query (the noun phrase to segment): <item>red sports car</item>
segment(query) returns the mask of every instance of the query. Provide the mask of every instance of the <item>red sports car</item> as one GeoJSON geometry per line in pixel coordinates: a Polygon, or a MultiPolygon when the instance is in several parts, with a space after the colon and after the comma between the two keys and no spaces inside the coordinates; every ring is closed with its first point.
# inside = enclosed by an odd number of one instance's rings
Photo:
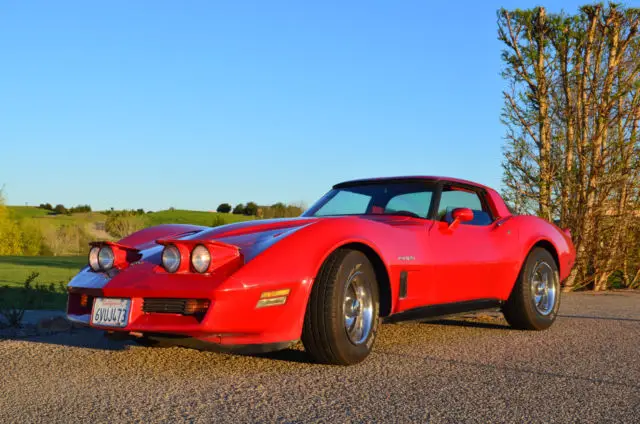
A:
{"type": "Polygon", "coordinates": [[[381,317],[391,321],[417,319],[500,306],[508,323],[517,329],[542,330],[553,324],[559,307],[560,285],[574,265],[575,252],[569,233],[535,216],[513,216],[496,190],[475,183],[451,178],[421,176],[357,180],[337,184],[299,218],[248,221],[212,228],[188,225],[162,225],[141,230],[117,242],[92,242],[88,266],[69,282],[68,319],[135,340],[144,345],[164,343],[213,347],[222,351],[251,353],[283,349],[301,339],[308,354],[317,362],[332,364],[353,364],[362,361],[372,349],[381,317]]]}

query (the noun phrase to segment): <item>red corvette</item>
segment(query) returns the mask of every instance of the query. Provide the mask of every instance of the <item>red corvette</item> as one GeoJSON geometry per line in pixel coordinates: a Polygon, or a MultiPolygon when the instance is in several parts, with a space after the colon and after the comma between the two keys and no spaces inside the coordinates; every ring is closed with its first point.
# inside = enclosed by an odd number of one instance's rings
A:
{"type": "Polygon", "coordinates": [[[164,343],[214,347],[221,351],[260,352],[282,349],[301,339],[308,354],[317,362],[348,365],[362,361],[372,350],[380,319],[392,320],[417,319],[500,306],[508,323],[517,329],[542,330],[553,324],[559,307],[560,283],[569,275],[576,255],[569,233],[535,216],[513,216],[496,190],[467,181],[440,177],[400,177],[351,181],[338,184],[299,218],[249,221],[212,228],[187,225],[161,225],[137,232],[117,242],[95,242],[90,246],[89,265],[69,282],[68,319],[133,339],[144,345],[164,343]]]}

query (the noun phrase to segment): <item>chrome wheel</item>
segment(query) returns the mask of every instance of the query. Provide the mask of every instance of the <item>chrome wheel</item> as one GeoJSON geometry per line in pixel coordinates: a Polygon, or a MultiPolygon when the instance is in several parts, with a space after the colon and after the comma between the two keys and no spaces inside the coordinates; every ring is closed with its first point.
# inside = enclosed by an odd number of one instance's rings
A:
{"type": "Polygon", "coordinates": [[[363,272],[357,271],[350,275],[349,279],[346,285],[343,305],[344,321],[345,330],[349,339],[353,344],[357,345],[366,341],[372,328],[374,310],[373,299],[365,280],[363,272]]]}
{"type": "Polygon", "coordinates": [[[539,261],[535,266],[531,274],[531,291],[534,305],[538,313],[542,315],[548,315],[553,311],[556,301],[558,286],[558,279],[555,271],[546,261],[539,261]]]}

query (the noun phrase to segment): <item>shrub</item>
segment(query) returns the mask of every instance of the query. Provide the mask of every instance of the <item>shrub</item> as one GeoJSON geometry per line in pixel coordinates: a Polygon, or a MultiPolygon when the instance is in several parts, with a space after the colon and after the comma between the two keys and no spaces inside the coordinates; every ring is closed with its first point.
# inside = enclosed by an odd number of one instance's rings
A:
{"type": "Polygon", "coordinates": [[[30,256],[34,256],[42,254],[43,250],[43,235],[39,226],[33,222],[26,220],[24,220],[19,223],[21,240],[22,254],[30,256]]]}
{"type": "Polygon", "coordinates": [[[79,205],[77,206],[72,208],[67,211],[70,213],[84,213],[93,211],[89,205],[79,205]]]}
{"type": "Polygon", "coordinates": [[[12,220],[8,210],[4,204],[4,199],[2,191],[0,189],[0,255],[22,255],[22,245],[20,229],[16,221],[12,220]]]}
{"type": "Polygon", "coordinates": [[[261,207],[262,211],[263,218],[272,218],[295,217],[300,216],[304,210],[301,206],[295,205],[286,205],[283,203],[279,202],[269,206],[261,207]]]}
{"type": "Polygon", "coordinates": [[[105,225],[105,230],[111,235],[117,238],[123,238],[138,230],[145,228],[147,224],[146,218],[140,215],[136,215],[133,213],[124,211],[126,212],[114,212],[108,215],[105,225]]]}
{"type": "Polygon", "coordinates": [[[46,247],[54,256],[69,254],[77,254],[82,250],[81,246],[84,235],[82,229],[77,225],[69,224],[65,224],[58,227],[54,226],[46,227],[43,231],[43,236],[46,247]]]}
{"type": "Polygon", "coordinates": [[[221,215],[216,215],[211,225],[211,227],[215,227],[225,225],[226,223],[224,217],[220,216],[221,215]]]}
{"type": "Polygon", "coordinates": [[[217,208],[217,212],[222,213],[228,213],[230,212],[232,208],[230,204],[226,203],[221,203],[217,208]]]}
{"type": "Polygon", "coordinates": [[[31,284],[40,274],[36,272],[32,272],[26,279],[23,287],[19,289],[17,298],[14,296],[8,296],[9,288],[7,287],[0,288],[0,314],[8,326],[14,328],[20,328],[24,314],[27,309],[31,308],[34,302],[34,290],[31,284]]]}

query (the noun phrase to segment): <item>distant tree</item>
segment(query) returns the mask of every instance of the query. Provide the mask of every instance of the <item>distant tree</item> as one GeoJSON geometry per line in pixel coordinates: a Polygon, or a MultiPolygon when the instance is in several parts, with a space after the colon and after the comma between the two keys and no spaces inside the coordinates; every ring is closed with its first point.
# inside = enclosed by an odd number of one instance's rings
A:
{"type": "Polygon", "coordinates": [[[65,206],[61,204],[57,204],[53,210],[56,214],[65,214],[69,211],[65,208],[65,206]]]}
{"type": "Polygon", "coordinates": [[[53,208],[51,204],[50,203],[46,203],[44,204],[40,204],[38,207],[38,208],[46,210],[53,210],[53,208]]]}
{"type": "Polygon", "coordinates": [[[256,216],[258,212],[258,205],[254,202],[248,202],[244,209],[244,215],[251,216],[256,216]]]}
{"type": "Polygon", "coordinates": [[[230,204],[226,203],[221,203],[217,208],[217,212],[222,213],[228,213],[230,212],[232,208],[230,204]]]}
{"type": "Polygon", "coordinates": [[[244,214],[245,212],[245,206],[242,204],[238,204],[234,207],[233,212],[233,214],[244,214]]]}
{"type": "Polygon", "coordinates": [[[140,208],[135,211],[136,215],[144,215],[145,213],[144,209],[140,208]]]}
{"type": "Polygon", "coordinates": [[[285,204],[281,202],[277,202],[270,207],[273,211],[273,216],[277,218],[285,217],[286,208],[285,204]]]}
{"type": "Polygon", "coordinates": [[[74,207],[73,207],[68,210],[69,213],[82,213],[91,212],[91,207],[88,205],[78,205],[74,207]]]}

